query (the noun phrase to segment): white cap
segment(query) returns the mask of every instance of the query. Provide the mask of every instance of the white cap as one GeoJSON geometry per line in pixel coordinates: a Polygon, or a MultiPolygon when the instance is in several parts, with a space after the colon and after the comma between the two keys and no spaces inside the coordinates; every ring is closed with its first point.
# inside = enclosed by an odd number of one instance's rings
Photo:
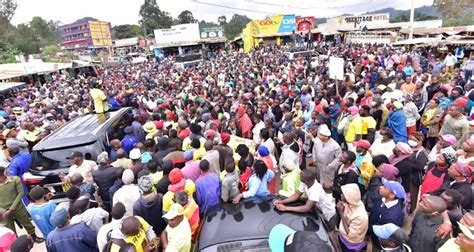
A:
{"type": "Polygon", "coordinates": [[[331,136],[331,132],[326,124],[323,124],[319,126],[318,133],[324,136],[330,137],[331,136]]]}
{"type": "Polygon", "coordinates": [[[141,153],[139,149],[137,148],[135,148],[131,150],[129,155],[130,159],[135,160],[137,160],[141,158],[141,153]]]}

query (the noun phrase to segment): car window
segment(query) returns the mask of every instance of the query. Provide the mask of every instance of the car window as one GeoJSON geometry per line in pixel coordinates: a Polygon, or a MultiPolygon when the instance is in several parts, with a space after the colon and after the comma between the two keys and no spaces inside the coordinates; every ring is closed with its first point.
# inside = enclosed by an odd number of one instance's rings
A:
{"type": "Polygon", "coordinates": [[[119,140],[123,139],[125,135],[124,131],[125,127],[130,126],[133,121],[133,117],[131,112],[128,112],[123,114],[120,118],[120,119],[114,121],[107,129],[107,135],[109,143],[112,139],[119,139],[119,140]]]}

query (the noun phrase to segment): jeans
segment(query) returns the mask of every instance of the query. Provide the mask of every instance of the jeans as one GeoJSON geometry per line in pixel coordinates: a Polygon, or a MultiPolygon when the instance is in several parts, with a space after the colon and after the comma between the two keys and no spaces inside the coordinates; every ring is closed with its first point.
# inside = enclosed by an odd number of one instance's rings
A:
{"type": "Polygon", "coordinates": [[[471,70],[464,70],[464,78],[466,82],[466,83],[470,80],[472,76],[472,72],[474,71],[471,70]]]}

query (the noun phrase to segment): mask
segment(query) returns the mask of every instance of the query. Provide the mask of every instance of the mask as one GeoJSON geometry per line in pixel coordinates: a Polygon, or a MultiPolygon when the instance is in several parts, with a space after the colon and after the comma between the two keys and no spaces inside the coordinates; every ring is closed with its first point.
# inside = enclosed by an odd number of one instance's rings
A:
{"type": "Polygon", "coordinates": [[[372,108],[373,107],[375,107],[377,103],[373,101],[371,103],[372,108]]]}
{"type": "Polygon", "coordinates": [[[411,147],[415,147],[419,144],[417,142],[412,140],[408,140],[408,145],[411,147]]]}
{"type": "Polygon", "coordinates": [[[330,105],[334,105],[335,103],[334,102],[330,102],[330,105]]]}

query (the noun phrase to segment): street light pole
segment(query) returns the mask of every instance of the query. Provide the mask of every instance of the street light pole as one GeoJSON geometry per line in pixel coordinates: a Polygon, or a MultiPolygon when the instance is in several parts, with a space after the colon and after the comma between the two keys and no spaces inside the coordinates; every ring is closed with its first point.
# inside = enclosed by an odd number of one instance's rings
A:
{"type": "Polygon", "coordinates": [[[144,35],[145,43],[145,48],[147,55],[149,52],[149,50],[147,41],[147,37],[146,26],[145,22],[143,22],[144,35]]]}
{"type": "Polygon", "coordinates": [[[414,22],[414,15],[415,11],[414,4],[415,0],[411,0],[411,4],[410,17],[410,30],[409,39],[412,39],[413,38],[414,22]]]}

